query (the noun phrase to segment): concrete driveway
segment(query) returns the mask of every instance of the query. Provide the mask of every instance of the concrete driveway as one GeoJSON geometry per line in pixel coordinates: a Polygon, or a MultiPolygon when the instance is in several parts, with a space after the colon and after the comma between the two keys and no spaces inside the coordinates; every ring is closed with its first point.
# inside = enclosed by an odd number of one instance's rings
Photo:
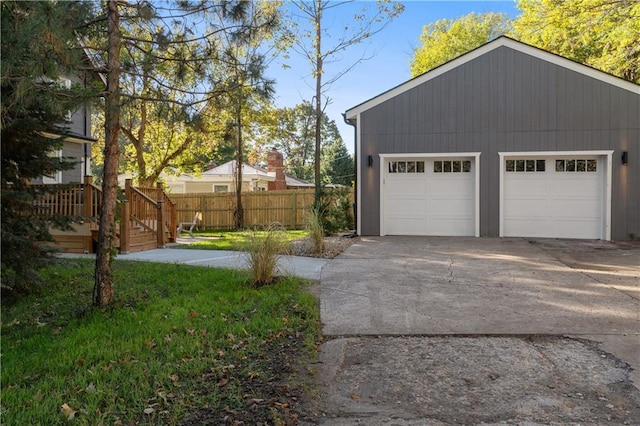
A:
{"type": "Polygon", "coordinates": [[[426,237],[364,237],[323,268],[321,283],[321,316],[324,334],[329,336],[374,335],[563,335],[580,337],[602,342],[602,349],[615,355],[635,368],[637,386],[640,367],[640,245],[578,240],[426,237]]]}

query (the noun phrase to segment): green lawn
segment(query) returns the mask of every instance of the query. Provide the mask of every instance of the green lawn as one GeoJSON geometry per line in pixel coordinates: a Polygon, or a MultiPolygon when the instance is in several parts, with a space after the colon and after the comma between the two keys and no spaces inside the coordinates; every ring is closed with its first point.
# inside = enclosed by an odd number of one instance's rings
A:
{"type": "MultiPolygon", "coordinates": [[[[178,248],[220,250],[224,250],[243,251],[250,239],[254,235],[260,237],[265,235],[267,231],[248,231],[195,231],[193,236],[202,237],[214,237],[210,240],[204,241],[199,241],[192,243],[173,246],[173,248],[178,248]]],[[[284,230],[284,237],[287,241],[291,241],[305,237],[309,234],[307,230],[284,230]]],[[[181,235],[189,239],[188,232],[181,235]]]]}
{"type": "Polygon", "coordinates": [[[93,279],[93,261],[76,260],[44,271],[47,283],[41,291],[2,308],[2,409],[0,423],[4,425],[66,424],[68,415],[75,411],[73,424],[219,424],[226,415],[252,424],[261,421],[273,424],[287,417],[287,411],[295,411],[295,403],[285,399],[296,391],[286,387],[298,361],[315,355],[315,345],[320,337],[317,301],[305,288],[305,282],[292,277],[273,285],[256,289],[245,285],[247,275],[237,271],[176,265],[116,261],[114,268],[118,303],[105,309],[90,308],[93,279]],[[251,404],[258,409],[246,411],[251,404]],[[253,417],[243,418],[244,412],[253,417]]]}

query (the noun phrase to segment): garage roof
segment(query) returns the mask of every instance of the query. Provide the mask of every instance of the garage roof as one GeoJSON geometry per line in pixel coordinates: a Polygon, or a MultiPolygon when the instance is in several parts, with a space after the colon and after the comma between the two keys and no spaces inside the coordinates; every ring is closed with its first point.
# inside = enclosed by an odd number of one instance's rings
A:
{"type": "Polygon", "coordinates": [[[501,36],[492,41],[487,43],[435,68],[362,103],[346,111],[346,118],[352,120],[357,118],[358,114],[376,106],[407,91],[491,51],[504,46],[568,69],[605,82],[640,95],[640,86],[634,83],[561,56],[515,40],[506,36],[501,36]]]}

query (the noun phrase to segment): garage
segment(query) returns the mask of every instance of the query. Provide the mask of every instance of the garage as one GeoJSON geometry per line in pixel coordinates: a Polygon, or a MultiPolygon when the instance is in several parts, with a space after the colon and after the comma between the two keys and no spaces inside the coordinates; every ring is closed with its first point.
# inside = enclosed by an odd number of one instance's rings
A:
{"type": "Polygon", "coordinates": [[[500,37],[348,109],[343,118],[354,127],[356,162],[355,218],[357,235],[397,235],[511,237],[636,240],[640,235],[640,85],[611,75],[506,37],[500,37]]]}
{"type": "Polygon", "coordinates": [[[381,235],[464,236],[473,236],[477,234],[476,155],[458,155],[450,156],[390,157],[382,159],[383,169],[381,235]]]}
{"type": "Polygon", "coordinates": [[[501,155],[502,183],[501,197],[502,227],[502,237],[539,237],[589,239],[607,239],[608,220],[607,183],[608,156],[601,152],[587,153],[575,153],[567,152],[548,155],[551,153],[523,154],[513,153],[501,155]]]}

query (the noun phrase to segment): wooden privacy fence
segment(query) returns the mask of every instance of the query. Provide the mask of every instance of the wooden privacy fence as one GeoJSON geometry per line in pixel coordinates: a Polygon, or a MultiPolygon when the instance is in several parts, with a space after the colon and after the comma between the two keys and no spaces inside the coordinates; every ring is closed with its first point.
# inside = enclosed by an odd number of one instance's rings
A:
{"type": "MultiPolygon", "coordinates": [[[[246,192],[242,194],[242,202],[244,210],[244,224],[247,228],[268,226],[272,222],[277,222],[290,229],[302,229],[306,226],[308,212],[314,201],[314,189],[301,190],[263,191],[246,192]]],[[[168,194],[175,205],[177,217],[177,222],[191,222],[197,212],[202,212],[202,220],[199,227],[206,229],[234,229],[234,211],[236,203],[236,193],[193,193],[191,194],[168,194]]],[[[346,193],[351,203],[353,202],[353,189],[346,193]]]]}

